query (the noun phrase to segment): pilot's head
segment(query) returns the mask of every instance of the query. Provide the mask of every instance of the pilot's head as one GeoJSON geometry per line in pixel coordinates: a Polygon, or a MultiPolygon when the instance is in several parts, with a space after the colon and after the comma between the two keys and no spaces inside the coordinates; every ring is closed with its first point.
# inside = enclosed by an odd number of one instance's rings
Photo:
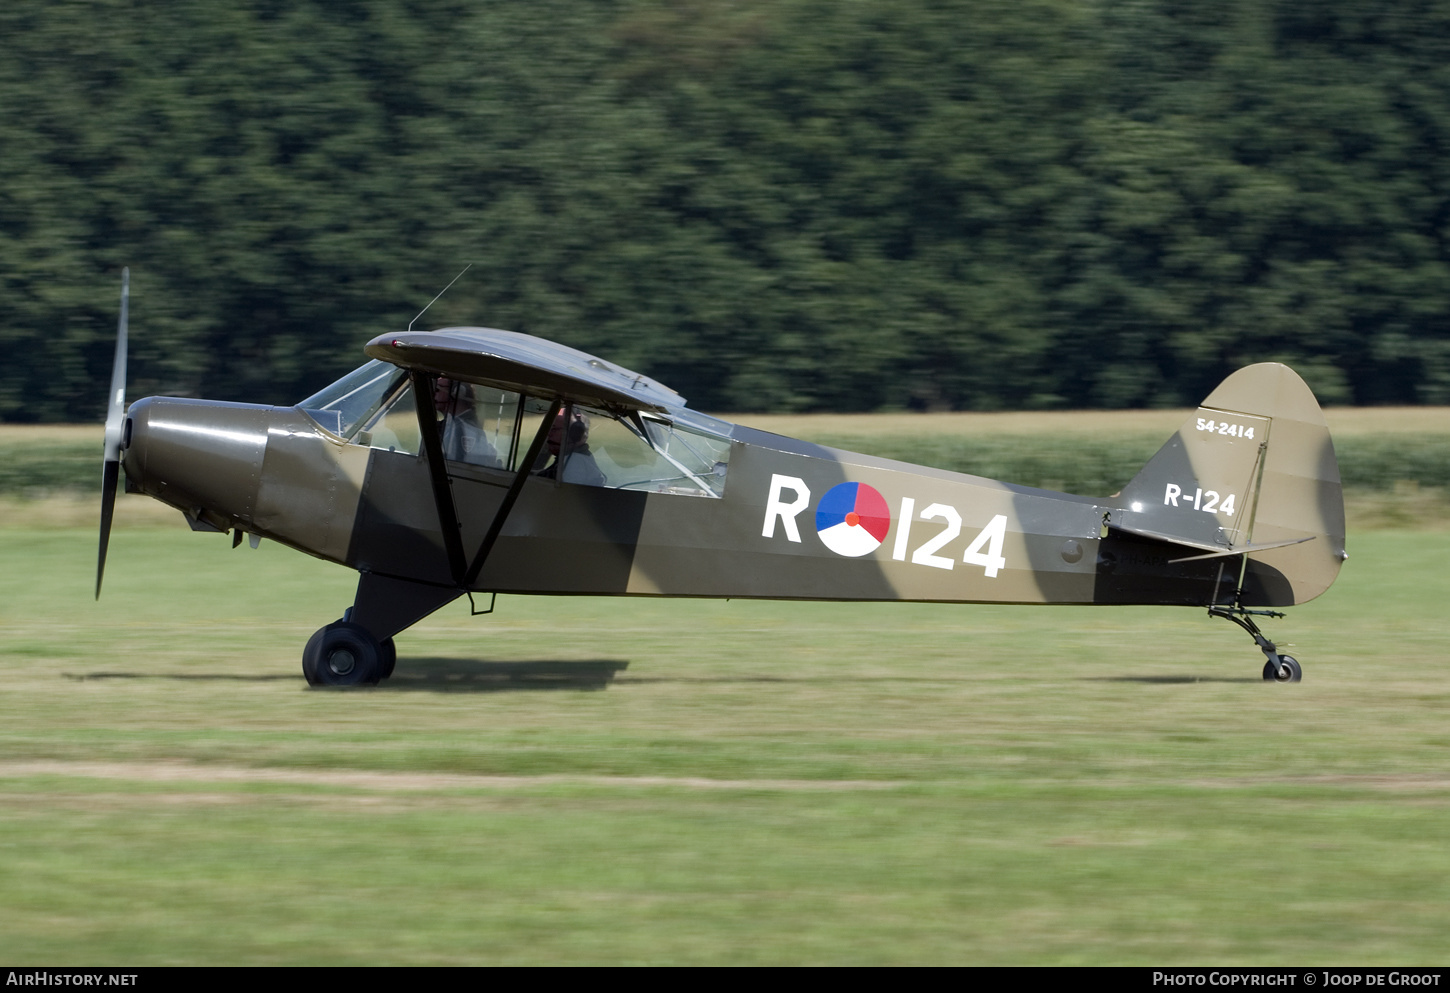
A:
{"type": "Polygon", "coordinates": [[[467,383],[457,383],[446,376],[440,376],[435,380],[434,401],[436,409],[445,414],[460,414],[474,406],[473,388],[467,383]]]}
{"type": "MultiPolygon", "coordinates": [[[[568,419],[567,429],[568,443],[571,450],[578,448],[584,443],[588,435],[588,422],[582,413],[575,410],[568,419]]],[[[547,445],[550,453],[557,457],[560,453],[566,433],[566,415],[563,410],[556,416],[547,436],[547,445]]]]}

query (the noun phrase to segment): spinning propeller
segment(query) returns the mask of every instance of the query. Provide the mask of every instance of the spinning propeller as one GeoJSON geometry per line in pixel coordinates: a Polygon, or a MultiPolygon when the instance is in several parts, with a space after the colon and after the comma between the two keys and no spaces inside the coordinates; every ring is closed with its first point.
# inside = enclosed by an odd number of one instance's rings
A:
{"type": "Polygon", "coordinates": [[[125,416],[124,398],[127,356],[127,338],[129,283],[129,268],[123,268],[120,315],[104,436],[103,478],[98,559],[95,598],[99,598],[106,559],[120,469],[120,457],[125,416]]]}

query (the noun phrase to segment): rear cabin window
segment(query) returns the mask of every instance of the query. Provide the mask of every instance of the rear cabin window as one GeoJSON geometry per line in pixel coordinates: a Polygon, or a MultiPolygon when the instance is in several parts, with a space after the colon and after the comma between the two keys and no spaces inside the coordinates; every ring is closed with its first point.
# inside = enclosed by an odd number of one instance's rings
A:
{"type": "MultiPolygon", "coordinates": [[[[596,465],[606,487],[675,495],[718,498],[723,496],[730,449],[728,433],[705,434],[701,429],[654,417],[641,418],[617,417],[606,412],[577,406],[588,426],[584,455],[596,465]]],[[[570,462],[581,453],[571,450],[564,455],[564,481],[570,481],[570,462]]]]}

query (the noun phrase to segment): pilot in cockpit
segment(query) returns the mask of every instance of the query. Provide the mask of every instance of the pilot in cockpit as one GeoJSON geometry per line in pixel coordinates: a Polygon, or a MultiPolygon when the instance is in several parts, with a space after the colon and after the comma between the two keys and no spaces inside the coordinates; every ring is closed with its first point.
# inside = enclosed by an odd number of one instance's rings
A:
{"type": "Polygon", "coordinates": [[[497,466],[501,463],[496,450],[489,441],[479,418],[474,387],[468,383],[455,381],[440,375],[435,382],[434,405],[443,416],[441,424],[443,453],[446,459],[484,466],[497,466]]]}
{"type": "Polygon", "coordinates": [[[544,468],[537,470],[536,475],[545,478],[558,478],[563,482],[592,486],[606,486],[606,478],[597,463],[588,443],[589,422],[582,412],[570,408],[559,412],[549,430],[546,440],[547,449],[553,459],[544,468]],[[562,476],[558,476],[561,462],[563,466],[562,476]]]}

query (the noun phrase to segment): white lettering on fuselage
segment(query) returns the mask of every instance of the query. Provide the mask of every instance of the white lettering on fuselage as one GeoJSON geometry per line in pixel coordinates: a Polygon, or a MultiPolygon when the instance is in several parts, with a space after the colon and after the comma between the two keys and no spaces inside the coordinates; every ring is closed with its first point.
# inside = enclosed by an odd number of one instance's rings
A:
{"type": "Polygon", "coordinates": [[[897,523],[897,531],[893,554],[893,560],[905,561],[915,506],[915,499],[908,497],[902,497],[897,523]]]}
{"type": "Polygon", "coordinates": [[[800,543],[801,539],[796,518],[808,505],[812,493],[801,478],[773,474],[767,504],[762,536],[768,538],[774,537],[776,520],[780,520],[789,541],[800,543]],[[781,499],[782,491],[787,489],[792,490],[797,498],[788,504],[781,499]]]}
{"type": "MultiPolygon", "coordinates": [[[[898,561],[910,560],[913,564],[952,571],[956,560],[950,555],[937,554],[963,534],[963,517],[954,506],[934,502],[917,513],[915,498],[902,497],[894,525],[896,532],[891,558],[898,561]],[[914,551],[910,549],[913,520],[942,522],[945,526],[927,536],[914,551]]],[[[774,539],[777,521],[782,525],[786,539],[799,544],[801,539],[797,518],[809,505],[812,491],[801,478],[778,474],[772,474],[761,536],[774,539]],[[788,501],[783,496],[788,490],[794,497],[788,501]]],[[[1006,515],[997,514],[980,530],[966,547],[960,559],[964,564],[981,566],[987,578],[996,578],[1007,563],[1003,553],[1008,521],[1006,515]]]]}
{"type": "MultiPolygon", "coordinates": [[[[939,503],[930,504],[915,516],[915,499],[904,496],[896,523],[897,531],[892,558],[898,561],[906,561],[913,518],[925,521],[936,520],[944,522],[944,527],[921,544],[911,555],[910,561],[915,564],[946,570],[954,569],[955,560],[949,556],[935,554],[961,534],[963,522],[961,515],[953,506],[939,503]]],[[[1006,562],[1003,552],[1007,521],[1006,515],[995,515],[963,552],[962,561],[967,564],[983,566],[986,578],[996,578],[1006,562]]]]}
{"type": "MultiPolygon", "coordinates": [[[[954,559],[934,554],[941,548],[956,538],[961,532],[962,518],[955,508],[945,504],[935,503],[923,509],[920,516],[922,520],[943,520],[946,526],[936,535],[918,548],[912,555],[911,562],[940,569],[951,570],[954,566],[954,559]]],[[[903,508],[903,520],[905,516],[905,508],[903,508]]]]}

